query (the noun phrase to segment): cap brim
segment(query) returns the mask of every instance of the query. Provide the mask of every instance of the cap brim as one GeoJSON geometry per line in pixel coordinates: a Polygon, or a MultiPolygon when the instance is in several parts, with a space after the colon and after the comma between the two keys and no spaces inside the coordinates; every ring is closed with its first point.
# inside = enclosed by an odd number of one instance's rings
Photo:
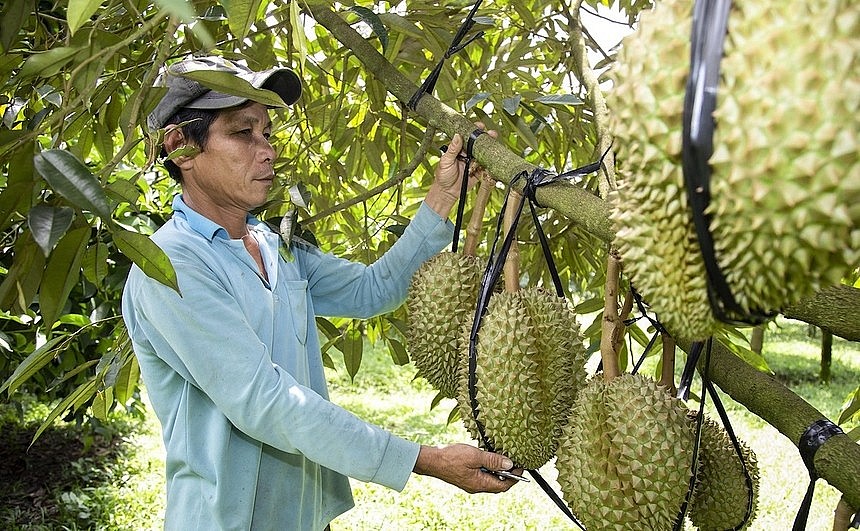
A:
{"type": "MultiPolygon", "coordinates": [[[[277,68],[270,70],[237,75],[255,88],[267,90],[273,92],[283,101],[285,106],[291,105],[298,101],[302,91],[300,78],[294,71],[284,68],[277,68]]],[[[195,109],[223,109],[241,105],[250,100],[255,101],[254,97],[236,96],[212,90],[187,103],[184,107],[195,109]]],[[[269,106],[273,106],[270,101],[257,101],[269,106]]]]}

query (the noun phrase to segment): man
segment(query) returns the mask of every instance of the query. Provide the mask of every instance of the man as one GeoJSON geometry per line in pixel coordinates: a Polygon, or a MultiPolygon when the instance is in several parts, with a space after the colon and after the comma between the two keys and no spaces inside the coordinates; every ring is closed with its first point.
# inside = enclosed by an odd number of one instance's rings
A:
{"type": "Polygon", "coordinates": [[[279,257],[280,237],[248,213],[265,202],[272,184],[275,153],[268,139],[272,127],[267,107],[257,101],[258,89],[272,90],[287,104],[295,103],[302,92],[299,78],[287,68],[256,72],[217,57],[175,62],[163,76],[168,90],[147,121],[151,129],[165,128],[164,151],[182,153],[165,164],[183,190],[173,202],[174,216],[151,237],[169,256],[177,274],[181,294],[153,280],[136,267],[130,272],[123,298],[123,314],[153,407],[161,423],[166,451],[167,499],[166,529],[321,529],[353,504],[347,476],[401,490],[412,472],[436,477],[471,492],[502,492],[514,483],[487,472],[512,468],[510,459],[463,444],[434,448],[411,443],[361,420],[328,401],[314,316],[370,317],[397,307],[403,301],[411,275],[423,261],[442,249],[453,236],[448,214],[457,199],[463,163],[457,160],[463,140],[456,134],[435,170],[435,180],[416,215],[400,239],[380,260],[369,266],[335,258],[305,243],[293,242],[291,262],[279,257]],[[239,96],[212,91],[189,78],[202,71],[226,72],[247,84],[239,96]]]}

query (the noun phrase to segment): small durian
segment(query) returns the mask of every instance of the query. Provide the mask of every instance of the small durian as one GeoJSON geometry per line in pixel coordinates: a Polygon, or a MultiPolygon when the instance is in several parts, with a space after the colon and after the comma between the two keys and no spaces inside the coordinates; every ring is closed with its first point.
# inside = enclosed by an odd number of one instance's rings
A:
{"type": "Polygon", "coordinates": [[[443,252],[426,261],[413,276],[407,296],[407,341],[410,357],[417,369],[417,374],[425,379],[445,397],[452,398],[456,396],[458,363],[463,323],[472,318],[475,308],[483,267],[478,258],[463,254],[443,252]]]}
{"type": "MultiPolygon", "coordinates": [[[[478,418],[493,449],[508,456],[519,466],[535,470],[551,459],[557,446],[557,439],[576,394],[584,382],[587,356],[575,314],[567,300],[539,288],[527,288],[519,291],[498,293],[491,298],[478,335],[476,357],[476,394],[478,406],[478,418]]],[[[468,377],[468,339],[471,328],[470,322],[464,333],[458,401],[461,418],[473,437],[479,437],[469,398],[468,377]]]]}
{"type": "MultiPolygon", "coordinates": [[[[756,455],[743,441],[738,441],[743,459],[752,483],[751,493],[737,453],[725,429],[707,416],[702,423],[701,443],[699,448],[697,480],[691,501],[688,515],[692,523],[703,531],[717,531],[746,529],[754,518],[758,500],[759,480],[759,473],[756,455]],[[752,512],[743,527],[739,527],[746,517],[750,501],[752,496],[752,512]]],[[[695,423],[695,412],[690,420],[695,423]]]]}
{"type": "Polygon", "coordinates": [[[602,375],[594,376],[578,395],[559,441],[556,464],[558,479],[565,501],[588,529],[630,531],[670,530],[677,519],[689,488],[693,452],[694,432],[686,414],[686,408],[653,380],[643,376],[626,373],[606,381],[602,375]]]}
{"type": "MultiPolygon", "coordinates": [[[[711,168],[709,216],[717,263],[743,313],[772,314],[827,286],[835,284],[860,260],[860,88],[855,69],[860,59],[860,13],[850,0],[798,1],[735,2],[731,5],[717,91],[711,168]]],[[[642,13],[637,31],[625,39],[609,75],[615,87],[608,95],[620,187],[611,196],[611,217],[616,233],[615,243],[625,263],[625,271],[671,333],[696,340],[710,336],[720,327],[709,304],[705,267],[691,217],[683,176],[681,155],[684,99],[689,67],[693,1],[663,0],[651,11],[642,13]]]]}

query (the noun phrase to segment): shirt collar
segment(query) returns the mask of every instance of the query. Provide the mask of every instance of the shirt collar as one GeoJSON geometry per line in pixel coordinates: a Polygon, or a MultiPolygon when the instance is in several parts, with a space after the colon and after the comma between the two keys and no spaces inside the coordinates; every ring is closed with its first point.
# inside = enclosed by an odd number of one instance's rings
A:
{"type": "MultiPolygon", "coordinates": [[[[177,194],[174,198],[172,207],[175,215],[186,221],[190,228],[201,235],[206,238],[211,242],[216,237],[224,239],[231,239],[225,228],[194,210],[184,202],[181,194],[177,194]]],[[[250,215],[247,216],[247,224],[256,227],[262,223],[250,215]]]]}

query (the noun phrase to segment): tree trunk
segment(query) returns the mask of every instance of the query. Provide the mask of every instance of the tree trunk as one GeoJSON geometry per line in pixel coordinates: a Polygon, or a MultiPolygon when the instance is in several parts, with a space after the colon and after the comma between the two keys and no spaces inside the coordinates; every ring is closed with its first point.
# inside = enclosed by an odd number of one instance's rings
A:
{"type": "MultiPolygon", "coordinates": [[[[773,426],[797,445],[802,434],[813,422],[826,418],[807,402],[770,376],[755,369],[716,342],[710,368],[712,381],[738,402],[773,426]]],[[[813,324],[851,341],[860,341],[860,289],[847,286],[836,286],[821,291],[784,312],[786,316],[813,324]]],[[[408,102],[419,87],[406,78],[371,45],[335,13],[328,4],[313,1],[308,4],[313,17],[344,45],[386,86],[387,90],[403,103],[408,102]]],[[[608,216],[609,208],[605,201],[581,188],[565,182],[538,188],[537,197],[539,203],[564,215],[601,240],[612,242],[613,230],[608,216]]],[[[815,466],[820,476],[843,493],[847,502],[856,507],[860,506],[860,447],[845,435],[832,436],[815,454],[815,466]]],[[[535,167],[486,135],[481,135],[474,144],[473,155],[496,179],[509,184],[521,171],[529,172],[535,167]]],[[[415,112],[430,125],[450,135],[458,132],[466,138],[475,127],[471,121],[429,95],[420,98],[415,112]]],[[[687,351],[690,346],[689,342],[679,340],[678,344],[687,351]]]]}

